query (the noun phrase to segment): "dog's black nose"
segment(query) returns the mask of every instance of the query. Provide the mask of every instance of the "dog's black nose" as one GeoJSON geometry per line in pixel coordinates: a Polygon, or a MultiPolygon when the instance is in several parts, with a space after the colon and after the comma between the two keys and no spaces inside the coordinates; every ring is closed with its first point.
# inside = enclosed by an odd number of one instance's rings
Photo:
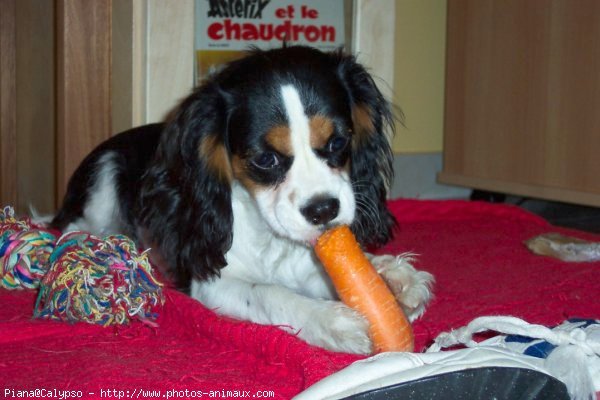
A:
{"type": "Polygon", "coordinates": [[[301,208],[300,212],[305,218],[309,222],[314,225],[323,225],[333,220],[339,214],[340,203],[338,199],[329,197],[319,197],[312,198],[305,207],[301,208]]]}

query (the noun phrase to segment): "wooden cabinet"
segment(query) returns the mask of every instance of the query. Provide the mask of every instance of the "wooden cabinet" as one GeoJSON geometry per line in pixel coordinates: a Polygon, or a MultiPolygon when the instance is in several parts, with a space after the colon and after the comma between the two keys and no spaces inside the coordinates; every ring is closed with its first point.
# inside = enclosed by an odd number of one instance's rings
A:
{"type": "Polygon", "coordinates": [[[447,63],[444,136],[444,167],[438,178],[443,183],[524,196],[600,206],[600,2],[593,0],[448,0],[447,63]]]}
{"type": "Polygon", "coordinates": [[[111,67],[111,0],[81,1],[0,0],[2,41],[0,47],[1,69],[0,160],[0,205],[14,205],[19,212],[27,212],[30,205],[43,213],[54,211],[58,198],[62,198],[68,178],[86,153],[98,143],[111,136],[111,101],[110,97],[111,67]]]}
{"type": "Polygon", "coordinates": [[[52,213],[63,198],[67,182],[73,171],[92,148],[115,133],[148,122],[158,121],[193,87],[193,0],[164,1],[160,0],[0,0],[0,206],[14,205],[20,213],[28,213],[30,204],[43,213],[52,213]]]}

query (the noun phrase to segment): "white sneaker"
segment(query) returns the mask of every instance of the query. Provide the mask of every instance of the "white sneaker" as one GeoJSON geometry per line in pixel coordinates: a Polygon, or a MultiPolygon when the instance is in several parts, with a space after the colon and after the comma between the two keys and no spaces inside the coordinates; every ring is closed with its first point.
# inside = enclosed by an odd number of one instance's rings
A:
{"type": "Polygon", "coordinates": [[[474,320],[465,327],[440,335],[426,353],[384,353],[357,362],[317,383],[294,398],[298,400],[313,399],[423,399],[446,398],[477,399],[595,399],[594,392],[600,390],[600,322],[593,320],[571,320],[553,329],[538,325],[532,325],[513,317],[482,317],[474,320]],[[472,340],[473,334],[490,330],[509,335],[500,335],[479,343],[472,340]],[[440,350],[461,344],[469,346],[465,349],[446,351],[440,350]]]}

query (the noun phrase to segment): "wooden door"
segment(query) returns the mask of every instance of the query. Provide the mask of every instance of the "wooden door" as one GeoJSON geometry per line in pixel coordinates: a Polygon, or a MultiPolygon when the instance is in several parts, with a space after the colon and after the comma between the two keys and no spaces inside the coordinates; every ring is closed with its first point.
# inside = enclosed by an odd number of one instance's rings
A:
{"type": "Polygon", "coordinates": [[[555,0],[547,1],[525,0],[449,0],[448,17],[444,166],[439,178],[442,182],[487,190],[548,199],[600,206],[600,158],[597,154],[600,147],[600,18],[600,2],[593,0],[555,0]]]}

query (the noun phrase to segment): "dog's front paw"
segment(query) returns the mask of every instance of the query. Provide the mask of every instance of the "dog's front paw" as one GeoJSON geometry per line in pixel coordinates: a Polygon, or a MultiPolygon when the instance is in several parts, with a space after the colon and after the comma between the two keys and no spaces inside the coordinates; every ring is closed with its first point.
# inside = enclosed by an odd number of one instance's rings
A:
{"type": "Polygon", "coordinates": [[[334,351],[359,354],[370,354],[372,350],[372,344],[368,334],[368,321],[357,312],[340,302],[334,301],[322,301],[320,306],[315,311],[311,317],[301,329],[299,334],[303,339],[312,344],[334,351]]]}
{"type": "Polygon", "coordinates": [[[397,256],[385,255],[371,257],[371,262],[386,282],[403,308],[411,322],[421,316],[432,297],[432,286],[434,282],[434,276],[427,272],[416,270],[412,265],[414,257],[410,253],[397,256]]]}

